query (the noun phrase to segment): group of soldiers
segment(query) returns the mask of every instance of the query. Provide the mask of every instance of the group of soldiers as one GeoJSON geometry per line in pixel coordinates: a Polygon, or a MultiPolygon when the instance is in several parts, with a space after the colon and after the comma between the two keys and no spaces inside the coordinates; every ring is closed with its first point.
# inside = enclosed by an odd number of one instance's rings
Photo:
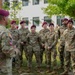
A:
{"type": "Polygon", "coordinates": [[[28,72],[31,72],[32,66],[32,59],[34,54],[36,60],[36,64],[37,72],[41,72],[41,69],[42,65],[41,67],[43,60],[43,54],[45,54],[45,62],[47,71],[46,72],[51,74],[49,75],[56,75],[58,71],[58,70],[63,69],[64,71],[64,72],[60,74],[63,75],[69,75],[67,74],[71,71],[73,71],[73,75],[75,75],[75,28],[73,26],[73,22],[70,18],[69,20],[66,18],[62,19],[62,26],[61,26],[57,28],[55,28],[53,23],[48,24],[47,22],[43,22],[42,26],[43,30],[42,28],[39,32],[36,32],[36,26],[34,25],[32,25],[30,29],[32,30],[30,31],[26,28],[25,27],[26,22],[25,21],[21,21],[20,24],[21,28],[19,30],[18,28],[15,20],[11,21],[10,25],[12,26],[8,29],[5,28],[6,25],[8,25],[8,20],[9,12],[5,10],[1,9],[0,10],[0,75],[12,75],[12,64],[18,71],[23,65],[22,66],[23,62],[23,52],[24,52],[26,59],[27,62],[28,72]],[[60,66],[59,68],[57,65],[57,55],[59,52],[60,66]],[[58,53],[57,51],[58,49],[58,53]],[[72,63],[72,67],[71,65],[72,63]]]}

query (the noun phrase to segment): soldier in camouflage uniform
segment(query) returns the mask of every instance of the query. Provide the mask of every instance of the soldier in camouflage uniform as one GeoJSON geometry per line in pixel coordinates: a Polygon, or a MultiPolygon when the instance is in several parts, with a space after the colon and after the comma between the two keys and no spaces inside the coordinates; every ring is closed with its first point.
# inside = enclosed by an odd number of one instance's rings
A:
{"type": "Polygon", "coordinates": [[[23,56],[22,58],[23,53],[23,49],[24,50],[26,58],[26,60],[28,56],[27,55],[27,50],[26,45],[27,47],[26,41],[26,37],[29,32],[29,31],[26,27],[25,29],[25,24],[26,22],[25,21],[21,21],[20,23],[21,27],[19,30],[20,40],[21,41],[20,44],[20,50],[21,54],[20,58],[21,62],[21,67],[23,62],[23,56]]]}
{"type": "Polygon", "coordinates": [[[60,75],[69,75],[68,72],[69,72],[71,67],[70,66],[70,60],[72,64],[73,75],[75,75],[75,28],[73,28],[73,21],[71,20],[69,20],[67,24],[67,28],[69,28],[65,30],[63,34],[63,38],[65,39],[63,39],[65,42],[65,52],[66,50],[65,55],[65,71],[60,75]]]}
{"type": "Polygon", "coordinates": [[[12,37],[10,33],[6,28],[5,26],[8,24],[8,20],[9,12],[5,10],[0,9],[0,75],[12,75],[12,59],[14,55],[15,57],[15,52],[16,52],[14,48],[13,47],[12,37]]]}
{"type": "Polygon", "coordinates": [[[31,27],[31,34],[30,32],[27,36],[28,46],[27,45],[28,58],[28,65],[29,71],[31,69],[32,65],[32,59],[33,53],[34,53],[37,65],[37,69],[39,69],[36,71],[40,72],[40,67],[41,63],[40,56],[40,50],[41,38],[40,38],[38,33],[36,33],[35,29],[36,31],[36,27],[37,26],[33,25],[31,27]]]}
{"type": "MultiPolygon", "coordinates": [[[[17,48],[19,51],[20,49],[20,43],[19,32],[16,28],[16,21],[14,20],[12,21],[11,22],[11,28],[9,30],[11,33],[13,40],[13,44],[14,42],[15,48],[17,48]]],[[[15,68],[19,68],[20,66],[20,57],[19,59],[20,55],[17,55],[17,56],[13,58],[13,65],[15,65],[15,68]]]]}
{"type": "Polygon", "coordinates": [[[58,32],[58,36],[60,40],[59,39],[59,44],[58,51],[59,49],[60,58],[61,66],[57,69],[63,69],[64,65],[64,43],[62,39],[62,35],[65,30],[67,29],[67,25],[68,19],[66,18],[65,17],[62,21],[62,23],[63,25],[59,27],[58,32]]]}
{"type": "Polygon", "coordinates": [[[47,72],[51,72],[51,55],[53,58],[53,72],[50,74],[55,74],[55,70],[54,72],[56,65],[56,57],[57,55],[56,46],[58,39],[57,33],[54,31],[54,24],[52,23],[49,24],[50,31],[45,34],[45,51],[47,63],[47,72]]]}
{"type": "MultiPolygon", "coordinates": [[[[45,37],[44,36],[48,31],[49,33],[49,29],[47,27],[47,22],[43,22],[42,27],[44,28],[39,31],[39,36],[40,34],[42,44],[41,49],[41,55],[40,60],[41,58],[41,64],[43,60],[43,53],[45,50],[45,46],[44,48],[45,44],[44,39],[45,37]]],[[[46,62],[46,61],[45,60],[45,62],[46,62]]]]}

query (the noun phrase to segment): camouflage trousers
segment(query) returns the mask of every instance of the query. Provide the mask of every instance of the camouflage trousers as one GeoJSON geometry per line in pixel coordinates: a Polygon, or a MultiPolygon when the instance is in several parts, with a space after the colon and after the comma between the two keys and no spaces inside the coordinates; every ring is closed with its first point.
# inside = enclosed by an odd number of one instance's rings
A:
{"type": "Polygon", "coordinates": [[[25,56],[27,60],[28,58],[27,53],[27,49],[25,45],[20,45],[20,53],[21,51],[20,60],[20,65],[24,64],[23,63],[23,50],[25,52],[25,56]]]}
{"type": "Polygon", "coordinates": [[[44,55],[45,48],[41,48],[40,53],[40,55],[41,65],[43,61],[43,53],[44,55]]]}
{"type": "Polygon", "coordinates": [[[71,69],[71,65],[72,63],[72,68],[74,75],[75,73],[75,51],[71,51],[70,53],[70,51],[66,51],[65,54],[65,70],[69,71],[71,69]]]}
{"type": "MultiPolygon", "coordinates": [[[[12,62],[13,61],[12,65],[13,63],[13,67],[18,68],[20,68],[20,50],[19,53],[14,57],[13,58],[12,62]]],[[[17,48],[15,49],[19,50],[21,49],[17,48]]]]}
{"type": "Polygon", "coordinates": [[[16,55],[13,59],[13,66],[18,69],[20,68],[20,55],[16,55]]]}
{"type": "Polygon", "coordinates": [[[56,59],[57,53],[56,49],[52,49],[51,51],[46,49],[45,52],[47,64],[46,62],[47,66],[47,68],[50,68],[51,66],[52,58],[53,60],[53,66],[55,66],[54,69],[56,66],[57,62],[56,59]]]}
{"type": "Polygon", "coordinates": [[[28,60],[28,67],[32,67],[32,59],[34,53],[35,56],[37,67],[40,67],[41,63],[40,56],[40,47],[38,46],[33,46],[35,47],[28,45],[30,46],[27,46],[28,58],[27,62],[28,60]]]}
{"type": "Polygon", "coordinates": [[[59,56],[61,67],[65,66],[64,65],[64,46],[60,45],[58,48],[59,52],[59,56]]]}
{"type": "Polygon", "coordinates": [[[0,67],[1,67],[0,70],[0,75],[12,75],[12,58],[7,58],[6,61],[5,63],[4,61],[5,65],[1,66],[0,67]]]}

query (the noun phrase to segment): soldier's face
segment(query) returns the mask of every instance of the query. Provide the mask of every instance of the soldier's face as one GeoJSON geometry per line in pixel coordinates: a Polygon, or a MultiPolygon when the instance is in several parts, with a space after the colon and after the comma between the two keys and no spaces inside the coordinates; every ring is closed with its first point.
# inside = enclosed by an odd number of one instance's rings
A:
{"type": "Polygon", "coordinates": [[[30,31],[34,33],[36,30],[36,28],[34,27],[31,29],[32,30],[30,31]]]}
{"type": "Polygon", "coordinates": [[[15,30],[15,24],[11,24],[11,28],[14,28],[15,30]]]}
{"type": "Polygon", "coordinates": [[[67,24],[68,21],[67,20],[63,22],[63,24],[67,24]]]}
{"type": "Polygon", "coordinates": [[[5,26],[6,25],[8,25],[9,18],[8,17],[4,17],[5,26]]]}
{"type": "Polygon", "coordinates": [[[22,26],[20,27],[25,27],[25,23],[24,23],[20,25],[22,26]]]}
{"type": "Polygon", "coordinates": [[[43,28],[46,29],[47,28],[47,24],[43,25],[43,28]]]}
{"type": "Polygon", "coordinates": [[[73,26],[73,25],[70,21],[67,26],[68,28],[72,28],[73,26]]]}
{"type": "Polygon", "coordinates": [[[52,24],[50,27],[50,30],[54,30],[54,26],[52,24]]]}

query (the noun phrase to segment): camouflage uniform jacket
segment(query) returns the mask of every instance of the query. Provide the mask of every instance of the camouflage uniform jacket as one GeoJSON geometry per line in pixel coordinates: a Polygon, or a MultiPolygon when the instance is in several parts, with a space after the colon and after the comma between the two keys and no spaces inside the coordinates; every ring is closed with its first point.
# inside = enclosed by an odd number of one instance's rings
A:
{"type": "Polygon", "coordinates": [[[26,28],[23,29],[22,27],[21,29],[19,29],[20,38],[21,42],[27,43],[26,42],[26,37],[28,33],[30,33],[28,29],[26,28]]]}
{"type": "Polygon", "coordinates": [[[32,32],[27,35],[27,40],[28,44],[34,47],[36,46],[40,46],[41,42],[41,39],[38,33],[34,32],[36,33],[32,33],[32,32]]]}
{"type": "Polygon", "coordinates": [[[47,32],[49,32],[49,29],[44,29],[40,30],[39,34],[41,38],[42,43],[46,43],[44,41],[45,37],[44,37],[47,32]]]}
{"type": "Polygon", "coordinates": [[[20,40],[19,31],[15,29],[9,29],[9,30],[11,33],[13,40],[14,45],[16,45],[16,46],[20,44],[20,40]]]}
{"type": "Polygon", "coordinates": [[[64,31],[63,36],[65,43],[65,49],[68,51],[75,51],[75,29],[73,27],[71,30],[67,29],[64,31]]]}
{"type": "Polygon", "coordinates": [[[59,42],[61,46],[62,44],[64,47],[64,43],[62,39],[63,38],[62,35],[67,28],[65,25],[63,25],[59,27],[58,32],[58,38],[60,38],[60,42],[59,42]]]}
{"type": "Polygon", "coordinates": [[[45,36],[45,48],[52,47],[50,48],[55,48],[58,40],[57,32],[54,31],[50,32],[50,31],[46,33],[45,36]]]}
{"type": "Polygon", "coordinates": [[[0,67],[5,65],[6,63],[6,59],[12,57],[13,57],[13,56],[15,53],[13,46],[12,37],[10,33],[4,26],[0,25],[0,67]]]}

